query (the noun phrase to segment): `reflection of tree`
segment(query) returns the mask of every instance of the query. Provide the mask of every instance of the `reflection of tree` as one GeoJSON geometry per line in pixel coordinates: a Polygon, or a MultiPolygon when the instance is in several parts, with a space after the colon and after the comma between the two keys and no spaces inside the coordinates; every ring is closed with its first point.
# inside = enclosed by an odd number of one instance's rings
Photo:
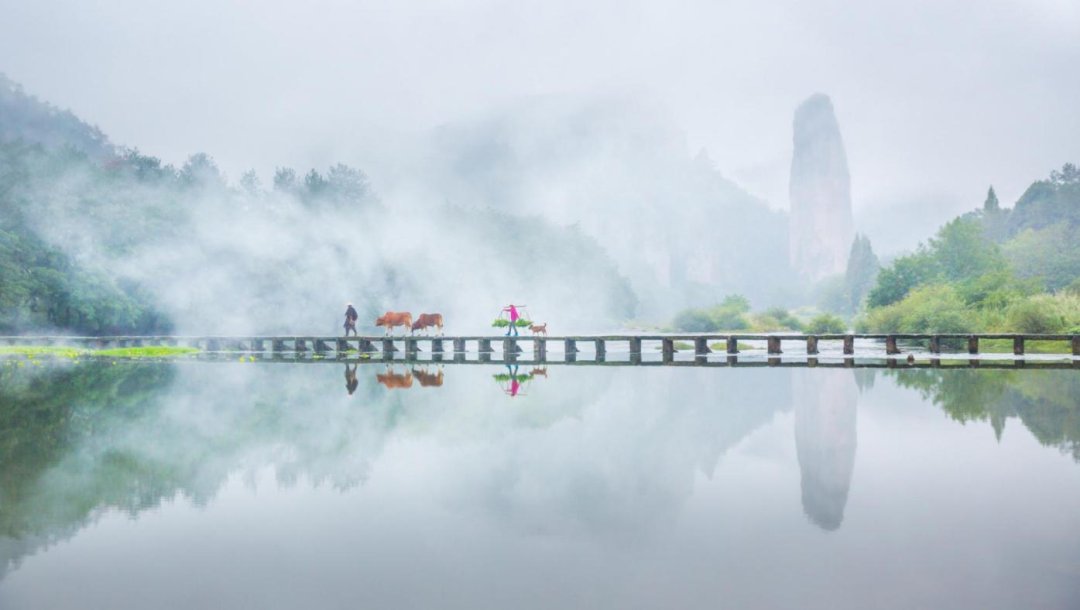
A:
{"type": "Polygon", "coordinates": [[[841,525],[854,469],[856,442],[856,412],[858,393],[855,377],[847,370],[799,370],[794,374],[795,432],[796,447],[800,467],[803,510],[814,523],[827,530],[835,530],[841,525]]]}
{"type": "Polygon", "coordinates": [[[954,419],[961,422],[974,421],[989,421],[1000,440],[1007,418],[1016,416],[1043,445],[1057,447],[1080,461],[1080,403],[1077,399],[1080,394],[1080,377],[1075,371],[1061,370],[995,371],[972,369],[945,370],[941,369],[906,370],[898,369],[890,372],[901,386],[919,390],[923,396],[942,408],[954,419]]]}
{"type": "Polygon", "coordinates": [[[108,452],[100,462],[84,467],[91,472],[96,484],[84,489],[60,489],[51,494],[42,483],[52,469],[70,456],[71,448],[101,433],[105,420],[127,418],[150,407],[154,394],[171,383],[174,371],[172,367],[143,364],[116,366],[108,362],[30,370],[9,365],[0,367],[0,577],[23,553],[33,550],[35,538],[42,544],[78,527],[98,508],[110,506],[133,512],[159,504],[164,487],[173,487],[167,473],[145,463],[141,464],[122,452],[108,452]]]}

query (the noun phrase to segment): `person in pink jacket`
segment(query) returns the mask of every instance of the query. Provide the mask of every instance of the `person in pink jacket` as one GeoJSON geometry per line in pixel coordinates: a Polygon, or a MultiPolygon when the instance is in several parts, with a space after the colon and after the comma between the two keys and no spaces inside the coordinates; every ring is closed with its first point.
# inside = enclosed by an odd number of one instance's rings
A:
{"type": "Polygon", "coordinates": [[[512,332],[514,336],[518,336],[516,321],[519,319],[519,314],[515,305],[511,304],[501,310],[509,313],[510,324],[506,333],[506,336],[510,336],[511,332],[512,332]]]}

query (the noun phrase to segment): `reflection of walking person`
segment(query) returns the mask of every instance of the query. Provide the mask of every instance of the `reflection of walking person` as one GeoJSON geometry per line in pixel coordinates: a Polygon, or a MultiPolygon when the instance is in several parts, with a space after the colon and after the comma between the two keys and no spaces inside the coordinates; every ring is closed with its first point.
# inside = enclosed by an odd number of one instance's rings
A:
{"type": "Polygon", "coordinates": [[[354,364],[350,368],[350,364],[346,364],[345,374],[346,388],[350,396],[354,393],[358,386],[357,371],[358,365],[354,364]]]}
{"type": "Polygon", "coordinates": [[[517,324],[516,323],[519,318],[519,313],[514,304],[509,305],[501,310],[509,313],[510,324],[506,333],[506,336],[510,336],[512,331],[514,336],[518,336],[517,324]]]}
{"type": "Polygon", "coordinates": [[[347,303],[347,309],[345,313],[345,320],[344,324],[345,332],[345,336],[348,336],[350,330],[352,331],[354,336],[358,336],[356,325],[358,318],[358,314],[351,303],[347,303]]]}
{"type": "Polygon", "coordinates": [[[506,391],[508,392],[512,398],[517,396],[520,390],[520,384],[518,380],[518,365],[515,364],[511,369],[511,365],[507,364],[506,366],[510,377],[510,389],[506,391]]]}

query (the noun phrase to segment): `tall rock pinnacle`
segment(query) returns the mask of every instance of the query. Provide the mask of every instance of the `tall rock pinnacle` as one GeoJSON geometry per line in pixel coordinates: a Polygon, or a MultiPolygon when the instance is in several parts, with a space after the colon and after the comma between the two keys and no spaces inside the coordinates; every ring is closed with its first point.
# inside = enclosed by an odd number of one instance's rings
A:
{"type": "Polygon", "coordinates": [[[814,94],[796,109],[794,117],[794,147],[789,185],[790,205],[790,254],[792,266],[798,273],[811,280],[818,280],[826,276],[844,272],[854,235],[849,173],[844,146],[830,99],[825,94],[814,94]]]}

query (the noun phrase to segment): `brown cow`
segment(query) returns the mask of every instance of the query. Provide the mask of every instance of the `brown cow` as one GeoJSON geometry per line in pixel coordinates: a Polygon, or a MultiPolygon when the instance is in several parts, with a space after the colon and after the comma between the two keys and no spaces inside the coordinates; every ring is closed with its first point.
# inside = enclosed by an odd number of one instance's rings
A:
{"type": "Polygon", "coordinates": [[[378,383],[382,384],[389,389],[407,389],[412,387],[413,378],[410,372],[403,374],[397,374],[387,369],[386,374],[377,374],[376,376],[378,383]]]}
{"type": "Polygon", "coordinates": [[[534,336],[536,335],[543,334],[546,338],[547,334],[547,326],[546,322],[542,324],[534,324],[529,326],[534,336]]]}
{"type": "Polygon", "coordinates": [[[378,317],[375,322],[375,326],[385,326],[387,336],[391,333],[393,327],[399,326],[403,326],[407,329],[411,327],[412,323],[412,317],[410,312],[392,312],[388,311],[382,316],[378,317]]]}
{"type": "Polygon", "coordinates": [[[440,368],[436,374],[432,374],[426,371],[413,368],[412,373],[417,379],[421,387],[440,387],[443,383],[443,372],[440,368]]]}
{"type": "Polygon", "coordinates": [[[435,327],[441,336],[443,329],[443,316],[439,313],[421,313],[416,320],[411,326],[411,331],[424,330],[431,327],[435,327]]]}

